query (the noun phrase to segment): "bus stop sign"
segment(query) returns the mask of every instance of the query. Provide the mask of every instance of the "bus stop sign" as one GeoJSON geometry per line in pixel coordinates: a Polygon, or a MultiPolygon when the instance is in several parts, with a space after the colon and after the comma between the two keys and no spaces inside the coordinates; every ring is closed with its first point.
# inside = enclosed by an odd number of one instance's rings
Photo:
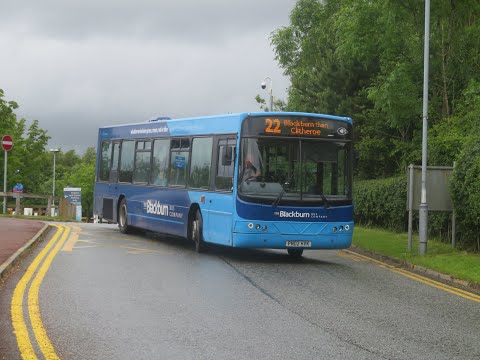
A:
{"type": "Polygon", "coordinates": [[[2,138],[2,146],[5,151],[10,151],[13,147],[13,140],[11,136],[9,135],[4,135],[2,138]]]}

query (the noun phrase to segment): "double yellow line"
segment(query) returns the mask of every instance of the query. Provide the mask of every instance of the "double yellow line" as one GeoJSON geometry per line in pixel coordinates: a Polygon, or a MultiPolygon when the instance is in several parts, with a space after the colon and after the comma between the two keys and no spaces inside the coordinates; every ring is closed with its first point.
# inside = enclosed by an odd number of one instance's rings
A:
{"type": "Polygon", "coordinates": [[[53,237],[28,268],[26,272],[17,285],[14,291],[11,304],[11,313],[13,329],[15,334],[20,352],[23,359],[38,359],[32,343],[24,315],[24,301],[25,293],[29,284],[27,303],[28,313],[32,330],[39,348],[44,357],[48,360],[59,359],[42,323],[39,306],[39,288],[54,258],[65,242],[68,237],[71,230],[69,226],[56,226],[57,230],[53,237]]]}
{"type": "Polygon", "coordinates": [[[388,269],[388,270],[422,283],[433,287],[438,289],[461,297],[472,301],[480,303],[480,296],[476,294],[451,286],[442,283],[420,275],[411,272],[385,263],[363,255],[347,250],[342,250],[346,253],[353,258],[357,258],[366,261],[374,263],[381,267],[388,269]]]}

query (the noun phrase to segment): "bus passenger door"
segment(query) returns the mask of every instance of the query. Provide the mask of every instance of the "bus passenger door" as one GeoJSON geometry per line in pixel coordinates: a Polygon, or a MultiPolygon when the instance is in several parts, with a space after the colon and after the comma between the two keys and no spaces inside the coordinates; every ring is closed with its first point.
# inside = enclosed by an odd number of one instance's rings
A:
{"type": "Polygon", "coordinates": [[[103,199],[103,210],[104,218],[111,221],[115,222],[117,221],[116,200],[118,196],[118,174],[119,154],[120,142],[112,142],[112,161],[109,176],[107,197],[103,199]]]}
{"type": "Polygon", "coordinates": [[[210,188],[215,191],[208,194],[207,200],[209,213],[206,230],[206,239],[214,243],[225,245],[232,245],[232,231],[234,202],[233,195],[233,177],[235,164],[236,144],[236,136],[232,135],[227,137],[217,137],[215,140],[212,169],[211,184],[210,188]]]}

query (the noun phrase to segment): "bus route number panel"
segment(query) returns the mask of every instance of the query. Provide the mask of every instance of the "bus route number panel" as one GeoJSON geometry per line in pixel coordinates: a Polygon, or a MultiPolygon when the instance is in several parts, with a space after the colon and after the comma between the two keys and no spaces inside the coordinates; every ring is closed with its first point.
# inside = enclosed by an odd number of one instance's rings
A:
{"type": "Polygon", "coordinates": [[[248,118],[243,125],[244,135],[282,136],[295,137],[328,138],[351,139],[352,135],[351,124],[345,121],[312,117],[267,117],[258,118],[248,118]]]}

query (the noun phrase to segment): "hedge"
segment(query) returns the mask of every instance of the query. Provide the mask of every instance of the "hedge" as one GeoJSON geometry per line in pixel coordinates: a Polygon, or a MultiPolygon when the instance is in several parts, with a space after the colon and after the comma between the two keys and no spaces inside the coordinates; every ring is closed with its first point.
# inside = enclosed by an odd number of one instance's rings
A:
{"type": "Polygon", "coordinates": [[[476,135],[467,140],[457,160],[451,183],[451,189],[453,201],[457,215],[459,231],[459,240],[464,247],[480,249],[480,136],[476,135]]]}
{"type": "MultiPolygon", "coordinates": [[[[395,231],[407,231],[408,227],[408,213],[406,209],[407,199],[407,181],[406,176],[368,180],[357,180],[354,184],[354,217],[357,224],[368,226],[373,226],[387,229],[395,231]]],[[[433,236],[440,239],[445,242],[450,242],[451,236],[451,214],[444,212],[434,212],[430,211],[428,214],[428,230],[429,236],[433,236]]],[[[414,211],[413,216],[413,231],[418,233],[418,211],[414,211]]]]}
{"type": "Polygon", "coordinates": [[[393,230],[405,230],[407,219],[406,207],[407,185],[405,176],[399,177],[357,181],[354,184],[354,212],[355,222],[364,225],[381,227],[393,230]]]}

